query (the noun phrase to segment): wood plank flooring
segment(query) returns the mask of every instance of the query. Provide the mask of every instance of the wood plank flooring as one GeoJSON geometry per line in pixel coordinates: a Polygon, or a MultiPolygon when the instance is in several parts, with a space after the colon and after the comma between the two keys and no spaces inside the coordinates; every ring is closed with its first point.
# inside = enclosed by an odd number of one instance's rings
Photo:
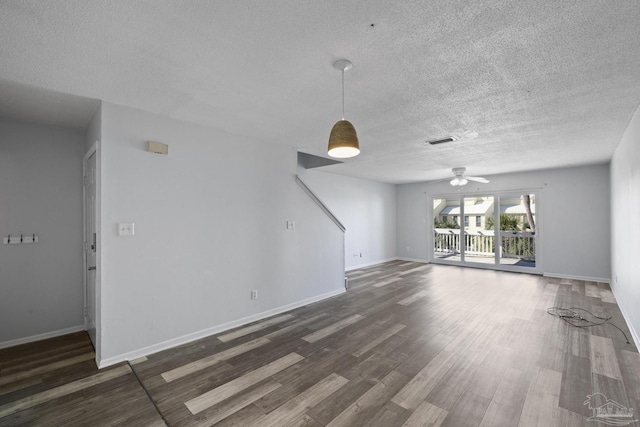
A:
{"type": "Polygon", "coordinates": [[[350,290],[345,294],[127,363],[97,371],[87,334],[81,333],[0,350],[0,425],[86,426],[107,425],[162,426],[433,426],[578,426],[599,424],[587,419],[595,414],[584,402],[600,393],[638,415],[640,408],[640,353],[615,327],[605,325],[584,329],[575,328],[545,312],[551,306],[576,307],[613,317],[612,321],[630,336],[611,291],[606,284],[502,272],[396,261],[349,272],[350,290]]]}
{"type": "Polygon", "coordinates": [[[96,369],[94,351],[86,333],[83,332],[0,350],[0,426],[48,426],[131,425],[164,426],[163,420],[127,363],[120,364],[101,370],[96,369]]]}

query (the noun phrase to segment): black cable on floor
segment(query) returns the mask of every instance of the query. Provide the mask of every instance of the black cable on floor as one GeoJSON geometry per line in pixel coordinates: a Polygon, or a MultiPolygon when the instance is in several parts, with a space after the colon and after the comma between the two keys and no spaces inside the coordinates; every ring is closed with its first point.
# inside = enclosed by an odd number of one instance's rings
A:
{"type": "Polygon", "coordinates": [[[169,426],[169,424],[156,404],[154,400],[151,396],[150,394],[137,374],[137,373],[129,361],[126,361],[137,380],[140,385],[145,392],[149,399],[160,416],[165,424],[165,425],[169,426]]]}
{"type": "Polygon", "coordinates": [[[574,307],[565,308],[561,307],[549,307],[546,312],[553,316],[558,317],[564,321],[575,327],[582,328],[604,325],[609,325],[614,327],[620,331],[625,338],[627,344],[631,344],[625,332],[615,324],[609,322],[612,318],[611,316],[605,317],[598,316],[585,309],[574,307]],[[577,312],[585,312],[593,318],[601,320],[600,322],[587,319],[577,312]]]}

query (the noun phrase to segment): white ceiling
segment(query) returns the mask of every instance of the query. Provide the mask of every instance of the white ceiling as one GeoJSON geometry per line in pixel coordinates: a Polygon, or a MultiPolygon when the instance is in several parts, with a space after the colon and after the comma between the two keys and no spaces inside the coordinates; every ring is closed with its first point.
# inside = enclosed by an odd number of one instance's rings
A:
{"type": "Polygon", "coordinates": [[[349,58],[355,67],[345,75],[346,116],[358,130],[362,154],[339,165],[325,167],[332,172],[393,183],[423,181],[449,177],[451,167],[466,166],[470,175],[485,175],[608,161],[640,101],[640,5],[637,0],[538,0],[534,1],[282,0],[263,1],[159,0],[65,0],[49,1],[3,0],[0,5],[0,115],[78,127],[87,122],[98,99],[257,138],[265,143],[287,144],[312,154],[325,156],[329,130],[341,116],[341,74],[331,66],[339,58],[349,58]],[[453,135],[460,139],[447,145],[429,146],[423,141],[453,135]]]}

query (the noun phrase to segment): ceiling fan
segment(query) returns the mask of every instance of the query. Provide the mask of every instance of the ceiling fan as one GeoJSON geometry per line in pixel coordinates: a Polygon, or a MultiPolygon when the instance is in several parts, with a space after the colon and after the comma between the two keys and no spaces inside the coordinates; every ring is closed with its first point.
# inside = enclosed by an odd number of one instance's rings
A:
{"type": "Polygon", "coordinates": [[[453,186],[462,186],[466,185],[469,181],[473,181],[481,183],[489,183],[488,179],[481,177],[467,176],[465,175],[466,169],[465,167],[457,167],[452,169],[452,173],[456,176],[449,182],[453,186]]]}

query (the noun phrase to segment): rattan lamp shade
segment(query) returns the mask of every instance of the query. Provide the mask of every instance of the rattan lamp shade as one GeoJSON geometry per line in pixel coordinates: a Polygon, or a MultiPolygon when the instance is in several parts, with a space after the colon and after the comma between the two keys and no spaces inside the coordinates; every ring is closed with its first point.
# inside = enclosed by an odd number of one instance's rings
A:
{"type": "Polygon", "coordinates": [[[356,156],[360,153],[359,144],[356,131],[353,125],[349,121],[342,119],[337,122],[333,127],[330,134],[328,146],[328,152],[329,156],[337,158],[347,158],[356,156]]]}

